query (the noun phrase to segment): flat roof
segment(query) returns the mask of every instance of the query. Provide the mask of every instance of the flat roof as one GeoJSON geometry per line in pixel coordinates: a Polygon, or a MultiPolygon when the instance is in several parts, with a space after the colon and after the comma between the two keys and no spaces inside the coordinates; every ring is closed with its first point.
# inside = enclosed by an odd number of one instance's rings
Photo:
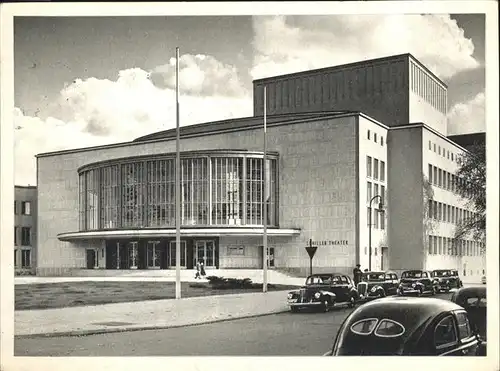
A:
{"type": "Polygon", "coordinates": [[[486,132],[479,132],[475,133],[471,133],[455,135],[450,135],[446,137],[448,138],[454,142],[464,147],[467,146],[473,145],[477,143],[485,143],[486,139],[486,132]]]}
{"type": "Polygon", "coordinates": [[[445,83],[435,74],[410,53],[401,54],[395,55],[372,59],[354,62],[333,66],[325,67],[317,69],[309,70],[269,77],[253,80],[253,84],[259,84],[265,82],[270,82],[287,78],[304,76],[318,74],[326,72],[361,66],[368,64],[377,63],[402,59],[410,59],[445,87],[447,88],[447,84],[445,83]]]}

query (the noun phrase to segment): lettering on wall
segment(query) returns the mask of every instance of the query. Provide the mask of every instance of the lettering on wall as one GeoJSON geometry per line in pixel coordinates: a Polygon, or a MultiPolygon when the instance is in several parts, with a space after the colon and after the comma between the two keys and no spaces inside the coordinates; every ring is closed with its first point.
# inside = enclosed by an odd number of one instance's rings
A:
{"type": "Polygon", "coordinates": [[[312,245],[320,246],[324,246],[343,245],[348,245],[348,240],[320,240],[316,241],[312,240],[312,245]]]}

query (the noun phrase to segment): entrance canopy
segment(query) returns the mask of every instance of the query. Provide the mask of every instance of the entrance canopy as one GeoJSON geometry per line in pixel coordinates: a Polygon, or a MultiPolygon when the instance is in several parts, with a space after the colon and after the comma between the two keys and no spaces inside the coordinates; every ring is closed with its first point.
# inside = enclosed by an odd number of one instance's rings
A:
{"type": "MultiPolygon", "coordinates": [[[[63,233],[58,235],[58,239],[62,241],[89,240],[94,239],[148,238],[159,237],[173,237],[177,234],[175,229],[124,229],[122,230],[106,230],[96,231],[74,232],[63,233]]],[[[198,237],[211,236],[215,237],[224,236],[263,236],[263,228],[181,228],[181,236],[198,237]]],[[[290,229],[268,228],[267,233],[269,237],[284,236],[291,236],[300,235],[301,229],[290,229]]]]}

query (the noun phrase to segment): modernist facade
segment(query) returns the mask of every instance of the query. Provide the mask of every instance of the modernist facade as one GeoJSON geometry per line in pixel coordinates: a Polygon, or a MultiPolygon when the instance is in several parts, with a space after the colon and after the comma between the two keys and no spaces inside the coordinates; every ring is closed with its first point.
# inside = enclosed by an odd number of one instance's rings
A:
{"type": "Polygon", "coordinates": [[[36,265],[36,248],[37,244],[36,221],[37,212],[36,208],[37,204],[37,190],[35,186],[15,186],[14,215],[15,215],[14,236],[14,267],[17,274],[34,272],[36,265]]]}
{"type": "MultiPolygon", "coordinates": [[[[264,254],[262,237],[264,222],[268,229],[268,260],[270,267],[307,270],[309,259],[305,247],[311,239],[319,247],[313,261],[316,271],[333,270],[350,273],[357,262],[367,269],[369,264],[368,234],[371,229],[371,269],[464,268],[467,277],[482,275],[479,243],[469,239],[458,249],[449,246],[455,223],[468,212],[464,200],[453,194],[451,176],[464,149],[446,137],[446,86],[409,54],[254,81],[254,116],[190,126],[181,128],[181,265],[189,270],[201,259],[211,268],[262,268],[264,254]],[[267,86],[267,164],[263,165],[263,86],[267,86]],[[267,210],[267,220],[263,220],[264,206],[267,210]],[[378,194],[377,202],[369,203],[378,194]]],[[[75,268],[98,269],[167,269],[175,267],[175,129],[143,136],[129,143],[41,154],[37,156],[39,211],[38,274],[64,274],[75,268]]]]}

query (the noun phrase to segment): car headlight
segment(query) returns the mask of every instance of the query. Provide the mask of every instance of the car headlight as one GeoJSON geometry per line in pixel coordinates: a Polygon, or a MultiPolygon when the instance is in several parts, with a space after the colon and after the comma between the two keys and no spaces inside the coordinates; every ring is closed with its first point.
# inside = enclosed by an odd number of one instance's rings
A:
{"type": "Polygon", "coordinates": [[[416,285],[414,282],[412,285],[413,289],[416,285]]]}
{"type": "Polygon", "coordinates": [[[376,287],[372,287],[371,292],[375,292],[376,291],[376,287]]]}
{"type": "Polygon", "coordinates": [[[317,300],[318,299],[321,297],[321,293],[320,292],[316,292],[314,296],[317,300]]]}
{"type": "Polygon", "coordinates": [[[292,299],[293,298],[293,294],[292,293],[288,293],[287,297],[288,299],[292,299]]]}

